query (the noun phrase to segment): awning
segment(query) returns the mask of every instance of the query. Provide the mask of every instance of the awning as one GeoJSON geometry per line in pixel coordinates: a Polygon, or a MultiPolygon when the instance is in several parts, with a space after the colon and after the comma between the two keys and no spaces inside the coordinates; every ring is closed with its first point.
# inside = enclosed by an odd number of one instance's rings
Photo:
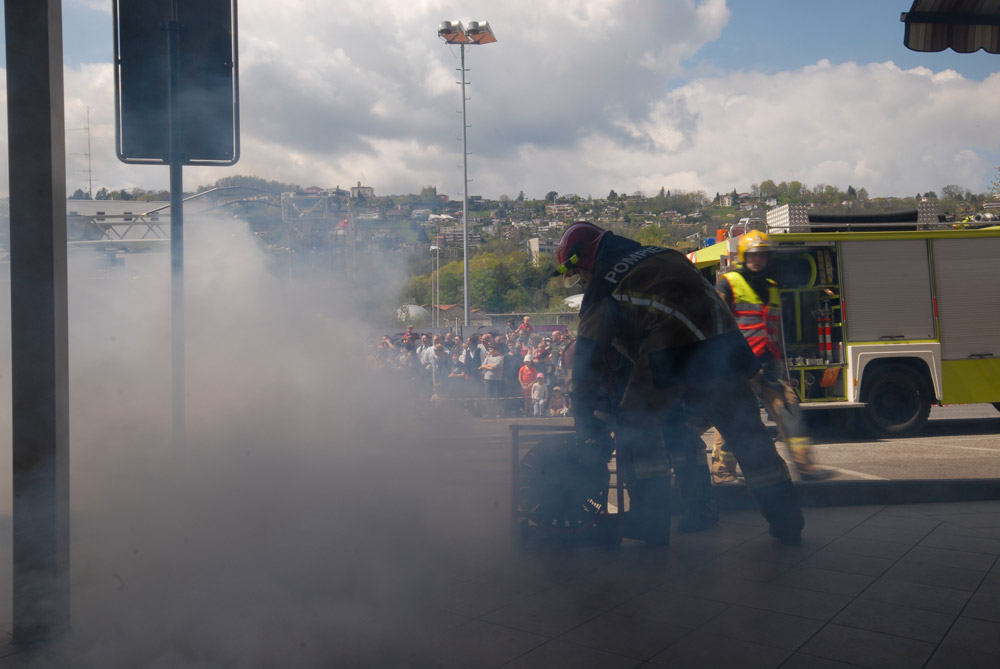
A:
{"type": "Polygon", "coordinates": [[[686,254],[687,258],[700,269],[713,265],[719,264],[721,256],[728,254],[728,239],[711,245],[686,254]]]}
{"type": "Polygon", "coordinates": [[[971,53],[981,49],[994,54],[1000,53],[1000,0],[914,0],[910,11],[900,15],[905,25],[904,45],[911,50],[926,52],[938,52],[950,49],[960,53],[971,53]]]}

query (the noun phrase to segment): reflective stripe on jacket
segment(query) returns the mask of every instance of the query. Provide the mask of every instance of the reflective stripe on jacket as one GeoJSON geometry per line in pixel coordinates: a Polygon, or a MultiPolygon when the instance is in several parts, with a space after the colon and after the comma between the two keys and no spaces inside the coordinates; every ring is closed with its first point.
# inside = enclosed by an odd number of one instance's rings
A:
{"type": "Polygon", "coordinates": [[[733,300],[731,306],[739,328],[757,357],[769,352],[777,359],[781,359],[781,352],[779,347],[781,302],[777,284],[768,278],[768,301],[767,305],[739,272],[732,271],[723,275],[732,288],[733,300]]]}
{"type": "Polygon", "coordinates": [[[730,308],[703,276],[683,255],[673,250],[636,246],[633,252],[602,263],[607,272],[594,271],[595,278],[588,287],[580,317],[573,366],[574,390],[596,384],[600,377],[604,354],[611,346],[634,364],[647,356],[652,375],[650,384],[659,387],[701,382],[710,377],[728,374],[751,376],[759,369],[756,359],[740,333],[730,308]],[[630,263],[629,258],[639,258],[638,262],[630,263]]]}

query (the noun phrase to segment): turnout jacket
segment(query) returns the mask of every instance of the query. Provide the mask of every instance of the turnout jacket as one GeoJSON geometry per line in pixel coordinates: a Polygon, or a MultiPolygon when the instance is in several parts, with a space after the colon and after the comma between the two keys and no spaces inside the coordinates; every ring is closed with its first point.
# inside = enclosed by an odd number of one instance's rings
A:
{"type": "Polygon", "coordinates": [[[601,403],[601,385],[608,376],[605,362],[612,346],[643,372],[641,378],[633,371],[628,381],[630,390],[637,384],[650,383],[657,388],[697,383],[701,380],[735,373],[749,379],[759,368],[756,358],[739,330],[731,310],[704,276],[680,252],[660,247],[650,247],[607,233],[598,248],[592,279],[585,290],[573,363],[573,396],[583,415],[601,403]]]}
{"type": "Polygon", "coordinates": [[[716,289],[728,303],[736,318],[739,327],[757,357],[769,355],[779,361],[782,356],[780,346],[780,326],[781,302],[777,283],[773,280],[758,274],[737,270],[720,275],[717,280],[716,289]],[[754,281],[753,285],[747,278],[747,273],[754,281]]]}

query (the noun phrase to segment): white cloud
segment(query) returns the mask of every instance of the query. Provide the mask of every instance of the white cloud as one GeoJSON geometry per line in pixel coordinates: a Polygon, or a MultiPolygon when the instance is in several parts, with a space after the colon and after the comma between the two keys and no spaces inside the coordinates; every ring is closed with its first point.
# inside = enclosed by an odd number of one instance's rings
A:
{"type": "MultiPolygon", "coordinates": [[[[414,192],[429,184],[454,197],[461,194],[459,51],[435,38],[441,19],[489,20],[499,39],[495,45],[467,48],[470,192],[491,196],[523,192],[533,198],[550,191],[602,195],[611,190],[702,189],[709,193],[744,187],[768,178],[866,187],[872,194],[909,194],[955,183],[983,191],[996,164],[1000,131],[985,101],[997,98],[1000,75],[973,82],[952,70],[902,69],[890,62],[833,64],[825,59],[807,67],[771,74],[735,70],[684,80],[687,59],[717,47],[731,14],[723,0],[512,0],[501,4],[470,0],[456,16],[452,5],[439,1],[342,3],[334,10],[314,0],[294,0],[278,11],[259,2],[240,6],[242,159],[234,168],[185,169],[185,183],[190,187],[236,172],[305,185],[335,186],[363,181],[381,194],[414,192]]],[[[166,188],[167,169],[125,166],[115,161],[112,70],[108,63],[68,67],[65,78],[69,192],[86,183],[86,134],[80,131],[89,108],[94,186],[166,188]]]]}

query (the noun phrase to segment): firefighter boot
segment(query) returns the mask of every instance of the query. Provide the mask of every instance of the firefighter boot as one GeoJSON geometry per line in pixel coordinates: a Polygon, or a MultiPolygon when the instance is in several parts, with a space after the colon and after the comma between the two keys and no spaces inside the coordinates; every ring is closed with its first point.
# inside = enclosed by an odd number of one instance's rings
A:
{"type": "Polygon", "coordinates": [[[633,480],[630,487],[630,508],[624,517],[623,533],[625,537],[644,541],[648,546],[668,546],[670,541],[670,511],[669,507],[671,494],[669,478],[658,477],[653,479],[633,480]]]}
{"type": "Polygon", "coordinates": [[[711,466],[712,482],[716,484],[725,484],[737,482],[737,462],[732,453],[716,448],[712,455],[711,466]]]}
{"type": "MultiPolygon", "coordinates": [[[[801,536],[804,525],[804,520],[800,508],[796,507],[789,513],[784,513],[779,516],[773,516],[769,518],[769,534],[774,537],[782,544],[788,546],[797,546],[801,544],[801,536]]],[[[786,484],[791,487],[791,481],[786,484]]]]}
{"type": "Polygon", "coordinates": [[[769,528],[769,534],[774,537],[782,544],[788,546],[797,546],[801,545],[801,529],[797,530],[790,530],[772,524],[769,528]]]}
{"type": "Polygon", "coordinates": [[[828,470],[820,467],[813,462],[809,437],[797,437],[790,439],[789,448],[793,461],[801,479],[804,480],[823,480],[829,478],[832,473],[828,470]]]}
{"type": "Polygon", "coordinates": [[[785,545],[796,546],[801,543],[801,534],[804,527],[804,521],[796,490],[786,473],[780,480],[776,480],[765,471],[762,476],[753,476],[748,482],[764,516],[769,523],[769,534],[785,545]]]}
{"type": "Polygon", "coordinates": [[[684,512],[677,524],[678,531],[684,533],[699,532],[710,528],[718,523],[719,517],[712,494],[709,469],[704,460],[704,447],[700,439],[698,445],[701,449],[701,463],[696,462],[691,458],[675,457],[677,463],[674,468],[675,481],[683,504],[684,512]]]}
{"type": "Polygon", "coordinates": [[[700,501],[685,504],[686,509],[684,514],[679,520],[677,524],[677,530],[682,533],[691,533],[703,531],[709,529],[717,524],[719,520],[719,516],[714,503],[706,500],[698,500],[700,501]]]}

